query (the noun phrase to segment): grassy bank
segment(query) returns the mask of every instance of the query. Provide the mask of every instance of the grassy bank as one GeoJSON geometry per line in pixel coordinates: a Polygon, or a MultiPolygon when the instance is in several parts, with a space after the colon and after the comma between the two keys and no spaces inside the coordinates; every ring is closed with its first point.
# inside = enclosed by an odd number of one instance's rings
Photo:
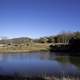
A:
{"type": "Polygon", "coordinates": [[[0,52],[27,52],[40,51],[48,51],[49,44],[43,43],[45,44],[41,43],[34,43],[32,44],[31,44],[27,46],[23,45],[13,46],[8,45],[10,46],[0,47],[0,52]]]}

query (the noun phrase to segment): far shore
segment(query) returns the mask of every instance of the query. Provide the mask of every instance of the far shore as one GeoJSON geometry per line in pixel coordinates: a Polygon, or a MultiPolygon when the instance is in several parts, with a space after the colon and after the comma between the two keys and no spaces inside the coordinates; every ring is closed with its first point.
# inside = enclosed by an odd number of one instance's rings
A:
{"type": "Polygon", "coordinates": [[[11,46],[11,45],[3,47],[0,47],[0,53],[4,53],[13,52],[27,52],[25,53],[30,52],[39,52],[44,51],[42,52],[49,51],[49,44],[40,44],[42,43],[38,44],[40,43],[37,43],[33,44],[32,45],[30,44],[29,46],[25,46],[19,47],[21,46],[11,46]]]}
{"type": "Polygon", "coordinates": [[[50,50],[45,49],[47,50],[10,50],[0,51],[0,53],[9,53],[7,52],[11,53],[9,52],[13,53],[17,53],[18,52],[23,53],[23,52],[27,53],[31,52],[29,53],[34,52],[48,52],[50,50]]]}

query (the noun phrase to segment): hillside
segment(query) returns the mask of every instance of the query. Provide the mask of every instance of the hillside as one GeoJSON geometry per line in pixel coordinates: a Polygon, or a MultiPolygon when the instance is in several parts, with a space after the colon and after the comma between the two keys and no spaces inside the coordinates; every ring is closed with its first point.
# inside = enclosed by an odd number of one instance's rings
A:
{"type": "Polygon", "coordinates": [[[26,51],[24,52],[33,51],[44,51],[48,50],[50,44],[61,43],[68,43],[71,38],[75,38],[73,39],[79,38],[80,40],[80,32],[76,32],[70,33],[66,32],[68,33],[62,33],[55,36],[42,37],[38,39],[32,39],[27,37],[23,37],[10,39],[4,39],[0,40],[0,52],[17,52],[15,51],[19,52],[23,52],[26,51]]]}

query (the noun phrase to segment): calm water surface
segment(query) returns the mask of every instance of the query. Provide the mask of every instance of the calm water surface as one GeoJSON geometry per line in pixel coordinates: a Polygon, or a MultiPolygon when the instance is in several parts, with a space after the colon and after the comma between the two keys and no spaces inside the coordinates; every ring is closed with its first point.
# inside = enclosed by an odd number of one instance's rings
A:
{"type": "Polygon", "coordinates": [[[36,76],[47,75],[60,75],[58,74],[63,75],[68,75],[66,74],[75,75],[80,75],[80,57],[76,57],[64,56],[56,55],[55,53],[43,52],[34,52],[32,53],[3,53],[5,54],[1,53],[0,56],[0,75],[14,75],[29,76],[34,76],[38,75],[36,76]]]}

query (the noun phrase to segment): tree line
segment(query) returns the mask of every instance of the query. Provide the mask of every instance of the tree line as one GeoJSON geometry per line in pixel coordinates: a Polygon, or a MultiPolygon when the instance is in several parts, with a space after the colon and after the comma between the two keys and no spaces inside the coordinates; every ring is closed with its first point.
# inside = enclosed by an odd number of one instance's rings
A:
{"type": "Polygon", "coordinates": [[[35,43],[69,43],[70,39],[74,38],[75,39],[80,39],[80,32],[63,32],[65,33],[60,33],[60,34],[53,36],[55,35],[47,37],[42,37],[38,39],[33,39],[26,37],[17,38],[9,39],[4,39],[0,40],[0,44],[22,44],[35,43]]]}
{"type": "Polygon", "coordinates": [[[65,32],[60,34],[59,34],[55,36],[43,37],[39,39],[35,39],[34,42],[43,43],[69,43],[69,40],[73,38],[76,39],[78,39],[79,38],[80,40],[80,32],[76,32],[68,33],[70,32],[65,32]]]}

